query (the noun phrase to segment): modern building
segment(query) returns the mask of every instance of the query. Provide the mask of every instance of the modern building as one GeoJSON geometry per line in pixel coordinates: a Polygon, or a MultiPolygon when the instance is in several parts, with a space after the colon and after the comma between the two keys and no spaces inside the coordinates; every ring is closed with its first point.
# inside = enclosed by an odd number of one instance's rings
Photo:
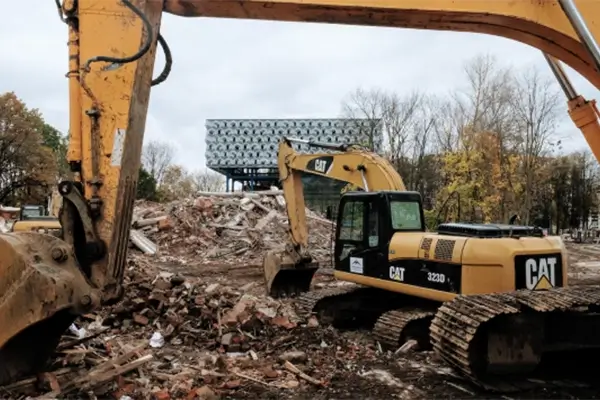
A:
{"type": "MultiPolygon", "coordinates": [[[[383,142],[382,128],[379,120],[359,119],[208,119],[206,123],[206,162],[208,168],[225,175],[227,191],[232,191],[236,182],[241,183],[243,190],[251,191],[268,189],[272,186],[279,186],[277,166],[277,148],[281,137],[292,137],[329,144],[346,144],[359,143],[380,152],[383,142]]],[[[312,208],[324,212],[333,199],[338,200],[340,191],[344,184],[323,177],[306,175],[303,179],[305,186],[305,198],[312,208]]],[[[317,148],[313,148],[303,144],[294,144],[297,151],[304,153],[321,153],[327,151],[317,148]]]]}

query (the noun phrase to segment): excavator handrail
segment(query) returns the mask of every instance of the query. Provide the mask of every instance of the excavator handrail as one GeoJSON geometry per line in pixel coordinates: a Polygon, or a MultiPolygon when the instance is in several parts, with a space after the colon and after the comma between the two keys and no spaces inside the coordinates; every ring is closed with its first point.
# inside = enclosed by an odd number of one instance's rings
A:
{"type": "Polygon", "coordinates": [[[298,143],[305,144],[310,147],[344,152],[353,149],[359,149],[367,151],[370,151],[367,146],[362,145],[358,143],[337,144],[316,142],[304,139],[294,137],[284,136],[283,139],[291,143],[298,143]]]}

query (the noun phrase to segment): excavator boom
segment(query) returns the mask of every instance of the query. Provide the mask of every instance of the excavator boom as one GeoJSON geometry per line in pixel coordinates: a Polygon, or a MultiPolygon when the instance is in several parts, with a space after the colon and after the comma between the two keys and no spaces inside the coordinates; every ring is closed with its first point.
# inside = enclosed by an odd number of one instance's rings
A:
{"type": "Polygon", "coordinates": [[[302,177],[305,173],[343,182],[366,191],[394,190],[405,191],[405,186],[401,178],[391,164],[384,158],[359,146],[337,145],[316,143],[294,138],[281,138],[278,150],[278,165],[279,175],[285,198],[290,232],[290,242],[284,252],[269,252],[265,257],[263,265],[267,291],[273,298],[285,295],[294,295],[308,291],[313,276],[318,267],[307,250],[308,244],[308,234],[302,177]],[[337,151],[336,153],[304,154],[297,153],[292,146],[293,142],[308,144],[309,146],[337,151]]]}
{"type": "MultiPolygon", "coordinates": [[[[59,216],[64,240],[24,231],[0,236],[0,384],[41,367],[56,345],[61,334],[78,315],[100,305],[118,301],[123,291],[122,283],[145,124],[151,86],[164,82],[170,71],[172,59],[167,43],[160,33],[162,12],[189,17],[211,17],[347,24],[487,33],[516,40],[534,47],[572,67],[600,89],[600,55],[596,44],[600,34],[600,2],[587,0],[522,0],[393,0],[262,0],[101,0],[58,0],[60,20],[68,25],[68,53],[65,57],[69,91],[69,141],[68,158],[73,177],[58,186],[64,202],[59,216]],[[165,52],[166,64],[162,73],[153,79],[152,75],[157,45],[165,52]]],[[[592,118],[593,103],[571,100],[571,116],[584,133],[597,157],[600,153],[600,143],[593,140],[593,132],[598,132],[598,120],[592,118]]],[[[298,244],[305,240],[299,235],[298,244]]]]}

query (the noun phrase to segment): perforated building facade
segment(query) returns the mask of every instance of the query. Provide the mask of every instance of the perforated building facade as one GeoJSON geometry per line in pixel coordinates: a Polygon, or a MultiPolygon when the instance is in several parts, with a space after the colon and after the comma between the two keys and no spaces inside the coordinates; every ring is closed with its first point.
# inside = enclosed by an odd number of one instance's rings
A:
{"type": "MultiPolygon", "coordinates": [[[[206,121],[206,162],[208,167],[226,176],[229,190],[233,187],[234,182],[240,182],[246,190],[264,189],[278,185],[277,160],[277,148],[281,137],[295,137],[316,142],[341,144],[358,143],[371,147],[374,151],[380,151],[382,147],[382,134],[380,121],[363,119],[211,119],[206,121]]],[[[294,144],[295,150],[305,153],[324,152],[324,150],[311,148],[307,145],[294,144]]]]}

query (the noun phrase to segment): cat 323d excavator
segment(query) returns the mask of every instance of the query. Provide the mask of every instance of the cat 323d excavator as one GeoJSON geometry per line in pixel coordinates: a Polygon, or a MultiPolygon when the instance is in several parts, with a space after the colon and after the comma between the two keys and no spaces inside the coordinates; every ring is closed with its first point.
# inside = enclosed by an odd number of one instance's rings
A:
{"type": "MultiPolygon", "coordinates": [[[[538,291],[562,286],[567,278],[567,255],[560,236],[546,236],[542,228],[500,224],[446,223],[437,226],[437,232],[427,232],[420,194],[407,190],[401,177],[387,160],[361,146],[319,143],[293,138],[281,138],[278,151],[278,166],[289,222],[290,241],[284,251],[270,251],[265,257],[263,265],[268,293],[273,297],[300,295],[295,302],[304,315],[316,314],[320,323],[343,327],[370,327],[379,344],[394,350],[406,340],[412,339],[423,349],[429,349],[432,342],[454,365],[467,360],[448,353],[456,348],[439,345],[450,335],[468,350],[482,352],[481,344],[473,343],[471,335],[492,325],[516,299],[525,296],[539,301],[538,291]],[[302,178],[303,174],[316,175],[346,183],[361,190],[345,192],[340,199],[333,253],[334,276],[340,280],[358,284],[307,292],[318,266],[310,255],[302,178]],[[336,152],[311,154],[296,153],[291,145],[295,142],[336,152]],[[458,296],[501,292],[508,293],[501,300],[496,296],[469,298],[469,302],[449,302],[458,296]],[[484,312],[484,320],[463,310],[466,303],[475,311],[478,305],[484,312]],[[457,331],[461,326],[466,332],[457,331]],[[515,290],[524,289],[523,294],[515,290]]],[[[534,328],[539,321],[533,316],[525,324],[499,320],[514,327],[504,331],[505,336],[510,331],[510,340],[520,339],[511,345],[501,340],[487,342],[488,362],[487,375],[478,382],[491,389],[516,390],[515,371],[524,372],[535,369],[543,352],[552,350],[550,342],[535,353],[528,353],[530,342],[543,341],[544,336],[530,337],[528,322],[534,328]],[[506,367],[507,361],[511,364],[511,383],[495,379],[492,386],[489,374],[506,367]],[[489,354],[503,356],[508,350],[516,354],[513,358],[493,359],[489,354]]],[[[544,327],[555,332],[561,327],[548,321],[544,327]]],[[[565,320],[557,319],[554,323],[562,324],[565,320]]]]}
{"type": "MultiPolygon", "coordinates": [[[[596,157],[600,160],[600,131],[595,103],[578,96],[561,69],[560,61],[569,65],[600,89],[600,3],[595,1],[552,0],[530,1],[498,0],[243,0],[55,0],[60,20],[68,26],[68,52],[65,57],[69,97],[69,162],[72,176],[57,186],[63,200],[60,216],[63,239],[36,232],[17,232],[0,235],[0,385],[41,369],[55,350],[60,338],[78,316],[100,306],[114,303],[122,299],[124,270],[150,90],[167,79],[174,61],[167,42],[159,30],[164,12],[180,16],[332,23],[485,33],[513,39],[540,49],[546,56],[568,97],[570,116],[585,137],[596,157]],[[165,54],[165,66],[157,78],[152,75],[158,46],[165,54]]],[[[394,292],[400,290],[415,297],[445,302],[432,321],[432,345],[446,360],[478,382],[500,372],[528,371],[543,351],[599,348],[600,286],[572,289],[566,287],[565,254],[558,239],[522,237],[495,238],[495,245],[473,236],[473,229],[455,234],[456,238],[425,237],[417,223],[418,198],[394,193],[375,197],[366,191],[362,202],[355,198],[342,205],[341,216],[347,215],[347,207],[362,212],[364,224],[372,206],[385,206],[379,223],[388,225],[387,232],[403,231],[404,241],[389,249],[406,258],[409,254],[416,270],[425,263],[432,275],[415,274],[403,263],[390,278],[387,258],[382,258],[383,238],[378,237],[376,251],[368,240],[349,233],[338,251],[354,251],[355,256],[345,258],[336,272],[339,277],[394,292]],[[543,291],[528,289],[546,275],[547,268],[555,268],[549,280],[556,287],[543,291]],[[522,248],[537,250],[537,258],[511,256],[522,248]],[[524,286],[526,290],[491,293],[524,286]],[[503,260],[501,264],[489,265],[487,259],[503,260]],[[457,265],[458,260],[469,260],[472,265],[457,265]],[[477,241],[481,244],[475,249],[468,242],[477,241]],[[414,219],[397,220],[397,214],[414,219]]],[[[353,231],[361,221],[357,216],[350,225],[338,225],[353,231]]]]}

